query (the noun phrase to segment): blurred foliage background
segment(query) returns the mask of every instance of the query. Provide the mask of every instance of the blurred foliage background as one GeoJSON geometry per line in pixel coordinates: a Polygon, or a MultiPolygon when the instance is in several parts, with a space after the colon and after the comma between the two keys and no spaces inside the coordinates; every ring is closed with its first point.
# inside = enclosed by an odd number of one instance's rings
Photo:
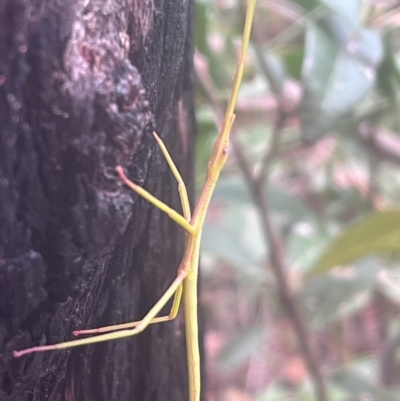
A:
{"type": "MultiPolygon", "coordinates": [[[[252,40],[237,108],[230,158],[218,184],[204,231],[202,249],[202,303],[205,310],[207,401],[263,401],[288,400],[305,401],[400,400],[400,264],[399,260],[400,240],[400,5],[398,0],[258,0],[252,40]]],[[[196,0],[196,47],[195,64],[197,88],[196,99],[199,131],[197,147],[197,183],[199,189],[204,179],[208,160],[229,91],[237,61],[246,3],[240,0],[196,0]]]]}

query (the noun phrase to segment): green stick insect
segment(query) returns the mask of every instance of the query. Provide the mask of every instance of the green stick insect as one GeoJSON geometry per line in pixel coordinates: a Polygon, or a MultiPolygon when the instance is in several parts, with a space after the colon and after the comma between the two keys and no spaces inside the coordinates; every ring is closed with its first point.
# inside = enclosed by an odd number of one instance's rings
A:
{"type": "Polygon", "coordinates": [[[178,270],[177,276],[170,286],[142,320],[123,324],[108,326],[101,328],[75,331],[73,335],[96,334],[91,337],[51,345],[39,346],[13,352],[14,357],[20,357],[31,353],[62,349],[91,344],[134,336],[145,330],[148,325],[173,320],[177,315],[183,293],[186,334],[189,387],[189,401],[199,401],[201,388],[200,377],[200,366],[198,336],[197,293],[199,250],[203,226],[210,200],[221,171],[227,159],[230,133],[235,117],[234,111],[243,74],[245,59],[248,47],[256,0],[248,0],[248,4],[242,41],[241,53],[223,123],[219,133],[208,165],[207,177],[192,217],[185,185],[180,175],[164,144],[155,132],[155,138],[177,182],[183,211],[183,216],[178,213],[127,178],[121,165],[116,167],[116,171],[123,182],[134,191],[165,213],[186,231],[186,244],[183,258],[178,270]],[[168,316],[157,317],[160,311],[174,295],[173,304],[168,316]]]}

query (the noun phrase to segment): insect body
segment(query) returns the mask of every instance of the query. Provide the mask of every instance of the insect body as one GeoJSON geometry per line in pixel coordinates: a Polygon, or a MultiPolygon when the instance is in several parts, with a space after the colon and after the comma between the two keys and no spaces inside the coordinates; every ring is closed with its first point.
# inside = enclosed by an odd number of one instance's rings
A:
{"type": "Polygon", "coordinates": [[[14,351],[14,356],[18,357],[35,352],[63,349],[134,336],[146,329],[147,325],[168,321],[174,319],[178,312],[182,294],[184,299],[185,318],[190,401],[200,401],[200,367],[198,337],[197,298],[197,286],[199,250],[203,225],[211,197],[221,171],[228,157],[228,152],[230,131],[235,118],[234,110],[243,73],[245,58],[249,41],[256,0],[249,0],[248,5],[242,42],[241,54],[223,123],[219,133],[209,162],[206,180],[192,217],[190,211],[190,207],[185,185],[174,163],[161,139],[154,133],[155,138],[177,182],[183,211],[183,216],[153,196],[144,189],[127,178],[121,165],[116,167],[116,171],[123,182],[134,191],[165,213],[186,231],[186,246],[183,258],[178,270],[177,276],[170,286],[142,320],[128,323],[93,329],[75,331],[73,335],[90,334],[95,336],[52,345],[38,346],[19,351],[14,351]],[[173,304],[169,315],[158,317],[160,311],[173,296],[173,304]]]}

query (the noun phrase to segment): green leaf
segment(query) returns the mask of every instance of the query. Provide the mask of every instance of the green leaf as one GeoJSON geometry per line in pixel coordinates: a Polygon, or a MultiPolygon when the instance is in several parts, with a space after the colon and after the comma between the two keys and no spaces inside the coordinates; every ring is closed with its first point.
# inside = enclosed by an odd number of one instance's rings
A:
{"type": "Polygon", "coordinates": [[[327,246],[332,237],[328,229],[326,224],[316,224],[315,219],[309,219],[305,216],[303,216],[303,220],[295,223],[291,229],[291,233],[287,245],[287,255],[288,265],[293,269],[298,269],[304,272],[309,270],[319,258],[321,254],[321,249],[327,246]]]}
{"type": "MultiPolygon", "coordinates": [[[[284,189],[276,187],[271,184],[268,190],[270,205],[274,213],[281,213],[289,216],[293,219],[303,219],[312,214],[309,208],[297,197],[284,189]]],[[[241,178],[228,179],[226,178],[220,178],[217,185],[212,199],[240,204],[247,204],[252,205],[253,201],[249,192],[248,187],[241,178]]]]}
{"type": "Polygon", "coordinates": [[[370,89],[374,86],[377,67],[382,57],[382,46],[380,37],[377,32],[365,29],[355,31],[339,17],[328,17],[309,23],[306,37],[305,54],[302,71],[304,87],[304,93],[302,101],[302,129],[303,137],[307,142],[311,143],[319,139],[329,131],[335,128],[342,118],[349,113],[356,104],[361,101],[370,89]]]}
{"type": "Polygon", "coordinates": [[[368,395],[370,400],[389,401],[397,401],[398,399],[399,389],[395,387],[389,390],[378,387],[376,378],[378,377],[379,373],[376,361],[372,360],[370,364],[368,358],[360,358],[360,360],[353,362],[349,365],[337,369],[330,377],[330,382],[340,386],[348,395],[352,399],[362,399],[362,395],[368,395]]]}
{"type": "Polygon", "coordinates": [[[399,269],[392,269],[390,270],[385,270],[381,271],[378,277],[378,288],[383,295],[384,295],[396,305],[400,305],[400,273],[399,269]]]}
{"type": "MultiPolygon", "coordinates": [[[[231,203],[225,206],[222,216],[222,220],[218,223],[223,225],[224,229],[228,232],[236,234],[240,242],[253,256],[253,260],[257,260],[260,267],[260,261],[266,260],[266,254],[265,243],[258,213],[252,205],[244,205],[231,203]]],[[[246,266],[247,271],[250,266],[246,266]]]]}
{"type": "Polygon", "coordinates": [[[303,220],[309,218],[312,214],[311,210],[309,209],[299,197],[293,194],[282,188],[276,186],[270,185],[268,190],[269,200],[271,206],[273,211],[280,213],[285,214],[296,220],[303,220]]]}
{"type": "Polygon", "coordinates": [[[253,253],[245,247],[240,238],[234,231],[225,230],[219,225],[207,222],[205,223],[203,230],[203,234],[202,238],[201,251],[209,252],[225,261],[241,266],[257,266],[258,261],[253,253]]]}
{"type": "Polygon", "coordinates": [[[302,297],[308,313],[310,325],[316,329],[320,329],[331,323],[342,320],[343,318],[358,312],[363,308],[369,300],[376,281],[377,275],[379,269],[376,264],[369,264],[363,263],[362,265],[346,270],[342,277],[338,277],[326,274],[307,281],[302,293],[302,297]]]}
{"type": "Polygon", "coordinates": [[[198,135],[196,135],[196,145],[195,149],[196,153],[196,169],[198,173],[196,177],[196,186],[201,187],[205,181],[208,162],[213,148],[216,135],[216,129],[212,111],[208,106],[197,107],[197,115],[198,135]]]}
{"type": "Polygon", "coordinates": [[[257,396],[256,401],[270,401],[283,400],[287,399],[288,391],[282,386],[278,384],[274,383],[275,384],[268,385],[266,390],[261,393],[257,396]]]}
{"type": "Polygon", "coordinates": [[[263,73],[268,79],[272,92],[280,96],[283,92],[285,79],[286,79],[286,73],[285,66],[279,58],[275,54],[270,51],[262,51],[261,48],[257,48],[258,62],[263,73]]]}
{"type": "Polygon", "coordinates": [[[307,11],[311,11],[319,5],[319,1],[317,0],[293,0],[293,4],[294,3],[302,7],[307,11]]]}
{"type": "Polygon", "coordinates": [[[245,183],[241,178],[230,178],[221,177],[217,184],[213,195],[213,199],[226,202],[232,202],[244,204],[252,204],[251,194],[249,192],[248,187],[245,183]]]}
{"type": "Polygon", "coordinates": [[[392,129],[398,131],[400,124],[400,118],[397,112],[400,106],[400,67],[396,58],[396,54],[393,49],[396,48],[395,41],[398,35],[394,35],[394,32],[388,31],[384,38],[385,52],[385,56],[378,71],[378,86],[382,94],[388,97],[392,115],[395,123],[392,129]]]}
{"type": "MultiPolygon", "coordinates": [[[[298,388],[295,390],[285,387],[283,383],[281,384],[278,378],[274,383],[268,384],[266,390],[257,395],[255,401],[286,401],[290,400],[301,401],[315,401],[315,394],[313,385],[307,380],[298,388]]],[[[343,391],[340,387],[336,386],[329,382],[327,384],[328,401],[348,401],[347,393],[343,391]]]]}
{"type": "Polygon", "coordinates": [[[360,1],[358,0],[319,0],[324,4],[330,9],[342,17],[353,27],[357,27],[360,21],[359,17],[360,1]]]}
{"type": "Polygon", "coordinates": [[[207,6],[204,2],[196,1],[195,8],[196,6],[196,17],[195,32],[195,36],[196,48],[203,54],[209,55],[210,51],[207,40],[207,32],[208,26],[207,22],[208,22],[207,14],[208,10],[207,6]]]}
{"type": "Polygon", "coordinates": [[[238,367],[248,359],[254,355],[259,354],[263,343],[265,340],[266,332],[264,326],[253,326],[235,335],[229,343],[224,347],[219,356],[218,361],[219,367],[226,372],[230,372],[238,367]]]}
{"type": "Polygon", "coordinates": [[[375,212],[349,228],[345,231],[330,244],[314,267],[308,273],[314,275],[327,271],[334,266],[346,264],[350,263],[360,258],[376,253],[400,251],[400,209],[392,209],[394,210],[381,211],[375,212]]]}
{"type": "Polygon", "coordinates": [[[302,79],[301,78],[301,72],[304,55],[304,49],[297,47],[289,47],[281,51],[280,55],[283,59],[286,69],[289,75],[298,80],[302,79]]]}

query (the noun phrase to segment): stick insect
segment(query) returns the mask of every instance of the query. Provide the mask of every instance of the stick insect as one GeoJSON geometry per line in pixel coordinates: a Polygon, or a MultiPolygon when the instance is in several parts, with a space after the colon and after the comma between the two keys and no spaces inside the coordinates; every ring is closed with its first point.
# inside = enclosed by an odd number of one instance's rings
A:
{"type": "Polygon", "coordinates": [[[155,138],[178,184],[178,189],[182,206],[183,216],[153,196],[144,189],[127,178],[121,165],[116,167],[116,171],[123,183],[165,213],[186,231],[186,245],[183,258],[178,270],[177,276],[170,286],[142,320],[138,321],[92,329],[74,331],[73,335],[78,336],[84,334],[95,334],[94,336],[51,345],[38,346],[14,352],[14,357],[20,357],[31,353],[44,351],[57,350],[134,336],[145,330],[148,325],[173,320],[177,315],[183,294],[186,333],[189,386],[189,401],[200,401],[200,367],[198,337],[197,302],[197,291],[199,248],[201,239],[202,229],[210,200],[220,173],[228,157],[229,136],[235,117],[234,111],[243,74],[244,66],[250,35],[256,0],[248,0],[240,57],[224,119],[214,146],[208,166],[207,175],[199,200],[191,217],[189,202],[185,185],[169,153],[161,139],[154,133],[155,138]],[[166,316],[157,317],[161,310],[172,297],[174,297],[170,313],[166,316]]]}

